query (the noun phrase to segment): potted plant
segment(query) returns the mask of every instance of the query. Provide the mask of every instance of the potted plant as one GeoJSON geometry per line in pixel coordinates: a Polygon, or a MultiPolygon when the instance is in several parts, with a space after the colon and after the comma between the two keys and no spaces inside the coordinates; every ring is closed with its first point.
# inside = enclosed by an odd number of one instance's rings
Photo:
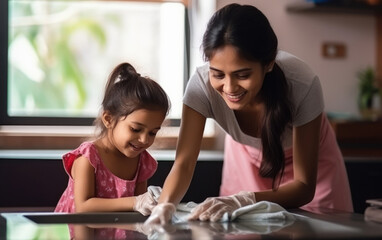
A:
{"type": "Polygon", "coordinates": [[[358,72],[359,86],[358,105],[362,116],[368,118],[372,117],[370,115],[373,110],[373,99],[375,95],[379,93],[379,89],[377,86],[375,73],[373,69],[374,68],[368,67],[358,72]]]}

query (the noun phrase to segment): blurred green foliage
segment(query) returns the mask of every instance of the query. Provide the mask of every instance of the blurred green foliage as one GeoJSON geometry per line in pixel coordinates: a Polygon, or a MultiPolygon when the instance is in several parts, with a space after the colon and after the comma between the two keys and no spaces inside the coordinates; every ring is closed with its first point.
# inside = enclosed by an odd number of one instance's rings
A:
{"type": "MultiPolygon", "coordinates": [[[[80,15],[73,19],[68,19],[58,23],[30,23],[27,19],[31,20],[41,18],[31,4],[20,3],[15,1],[10,6],[10,23],[12,24],[13,19],[25,19],[25,25],[19,21],[19,25],[10,27],[9,38],[9,47],[18,40],[25,39],[29,49],[33,49],[33,54],[27,53],[37,58],[37,64],[31,63],[26,65],[24,60],[22,65],[11,58],[9,59],[9,74],[8,78],[12,80],[9,85],[12,107],[16,109],[26,109],[28,113],[33,115],[34,111],[43,111],[48,112],[57,109],[63,110],[68,109],[78,109],[79,112],[83,108],[87,98],[87,93],[85,86],[83,73],[79,65],[75,50],[71,41],[74,34],[81,32],[91,37],[98,43],[100,47],[104,47],[107,41],[105,32],[100,23],[93,19],[85,15],[80,15]],[[41,73],[42,78],[38,82],[28,74],[28,68],[39,68],[33,70],[41,73]]],[[[47,9],[48,14],[56,15],[65,10],[65,7],[50,9],[48,4],[47,9]]],[[[43,19],[49,19],[45,15],[43,19]]],[[[31,56],[22,56],[25,58],[31,56]]],[[[19,55],[16,59],[20,59],[19,55]]]]}
{"type": "Polygon", "coordinates": [[[379,90],[377,86],[375,73],[373,69],[374,68],[368,67],[358,72],[359,86],[358,104],[360,109],[368,109],[372,108],[372,103],[374,95],[379,93],[379,90]]]}

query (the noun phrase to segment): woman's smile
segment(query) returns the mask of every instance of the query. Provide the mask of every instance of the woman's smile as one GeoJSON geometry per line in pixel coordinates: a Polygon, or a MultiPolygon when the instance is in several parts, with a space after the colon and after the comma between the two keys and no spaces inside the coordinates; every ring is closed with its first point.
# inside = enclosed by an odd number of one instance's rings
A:
{"type": "Polygon", "coordinates": [[[224,94],[227,98],[229,101],[234,102],[238,102],[244,98],[244,96],[247,92],[248,91],[243,91],[243,92],[236,94],[228,93],[224,93],[224,94]]]}

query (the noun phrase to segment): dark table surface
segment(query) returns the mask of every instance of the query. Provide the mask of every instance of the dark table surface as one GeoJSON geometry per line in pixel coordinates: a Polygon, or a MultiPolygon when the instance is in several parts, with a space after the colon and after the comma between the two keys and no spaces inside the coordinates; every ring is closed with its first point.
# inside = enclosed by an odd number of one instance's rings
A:
{"type": "Polygon", "coordinates": [[[363,214],[350,213],[324,209],[314,209],[307,211],[296,209],[288,210],[296,215],[295,221],[246,221],[223,223],[200,222],[198,221],[170,224],[162,226],[152,225],[147,226],[143,224],[146,218],[138,213],[130,212],[104,213],[70,214],[54,214],[48,209],[0,209],[0,239],[69,239],[69,225],[77,235],[76,239],[183,239],[195,239],[199,240],[208,239],[382,239],[382,224],[373,222],[365,221],[363,214]]]}

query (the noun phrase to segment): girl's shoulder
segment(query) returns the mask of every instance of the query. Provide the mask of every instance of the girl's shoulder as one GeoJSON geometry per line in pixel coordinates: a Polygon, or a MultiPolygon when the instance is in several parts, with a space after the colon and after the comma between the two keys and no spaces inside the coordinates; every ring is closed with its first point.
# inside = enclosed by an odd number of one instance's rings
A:
{"type": "Polygon", "coordinates": [[[157,161],[155,160],[149,152],[145,150],[140,155],[140,166],[138,176],[138,182],[144,181],[148,179],[153,176],[157,169],[158,165],[157,161]]]}
{"type": "Polygon", "coordinates": [[[150,168],[156,170],[158,164],[154,157],[146,150],[141,153],[140,158],[141,163],[147,167],[145,168],[150,168]]]}

